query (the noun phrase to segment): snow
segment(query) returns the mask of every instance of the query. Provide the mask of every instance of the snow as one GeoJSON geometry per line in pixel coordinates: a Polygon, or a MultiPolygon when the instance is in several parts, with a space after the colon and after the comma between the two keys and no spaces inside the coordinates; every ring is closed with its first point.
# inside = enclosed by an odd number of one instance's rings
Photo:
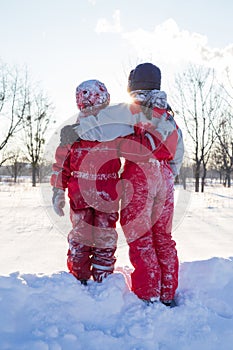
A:
{"type": "Polygon", "coordinates": [[[1,203],[0,210],[1,233],[0,238],[0,350],[7,350],[116,350],[207,350],[232,349],[233,337],[233,235],[232,231],[233,217],[233,190],[218,185],[206,187],[206,192],[197,194],[176,187],[176,214],[174,220],[174,237],[176,241],[180,260],[180,272],[179,285],[177,293],[178,307],[170,309],[159,303],[147,306],[132,293],[129,288],[131,267],[127,254],[127,247],[119,227],[119,247],[117,253],[117,270],[100,285],[90,280],[88,286],[83,286],[66,271],[67,234],[70,228],[67,205],[65,218],[57,218],[51,209],[51,189],[46,185],[34,188],[26,184],[12,186],[0,184],[1,203]]]}

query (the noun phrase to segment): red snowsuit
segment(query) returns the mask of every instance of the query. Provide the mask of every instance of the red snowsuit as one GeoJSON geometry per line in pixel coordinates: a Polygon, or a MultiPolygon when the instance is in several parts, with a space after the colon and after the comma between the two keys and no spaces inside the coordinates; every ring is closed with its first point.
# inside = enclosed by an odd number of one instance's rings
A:
{"type": "Polygon", "coordinates": [[[78,280],[88,280],[92,275],[93,279],[100,282],[102,278],[113,272],[115,261],[115,252],[117,244],[117,240],[116,223],[118,219],[119,198],[116,187],[119,180],[118,172],[121,165],[117,152],[116,141],[104,142],[102,143],[81,140],[73,143],[71,147],[66,145],[58,147],[56,153],[56,162],[53,166],[54,173],[51,178],[51,185],[64,190],[68,187],[68,195],[70,199],[70,216],[72,224],[72,229],[68,236],[69,246],[67,264],[70,271],[78,280]],[[71,148],[68,153],[67,148],[71,148]]]}
{"type": "MultiPolygon", "coordinates": [[[[158,299],[162,301],[173,300],[178,284],[178,259],[174,241],[172,239],[171,232],[174,207],[174,181],[172,172],[168,163],[174,156],[176,150],[177,140],[177,130],[175,130],[164,142],[158,141],[152,158],[144,162],[135,162],[127,159],[121,176],[123,183],[122,200],[120,217],[120,221],[129,246],[129,257],[134,269],[131,275],[132,287],[132,291],[140,298],[145,300],[158,299]]],[[[166,112],[164,109],[154,108],[154,116],[160,116],[166,112]]]]}

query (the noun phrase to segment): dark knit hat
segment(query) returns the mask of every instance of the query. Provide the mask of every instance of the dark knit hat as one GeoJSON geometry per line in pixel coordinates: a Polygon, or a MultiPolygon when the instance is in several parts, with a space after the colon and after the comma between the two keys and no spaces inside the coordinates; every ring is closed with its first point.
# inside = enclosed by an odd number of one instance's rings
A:
{"type": "Polygon", "coordinates": [[[137,90],[154,90],[152,89],[160,90],[161,82],[161,73],[160,69],[156,66],[150,63],[142,63],[144,64],[139,64],[135,69],[130,72],[128,80],[128,89],[127,87],[128,92],[129,92],[137,90]]]}

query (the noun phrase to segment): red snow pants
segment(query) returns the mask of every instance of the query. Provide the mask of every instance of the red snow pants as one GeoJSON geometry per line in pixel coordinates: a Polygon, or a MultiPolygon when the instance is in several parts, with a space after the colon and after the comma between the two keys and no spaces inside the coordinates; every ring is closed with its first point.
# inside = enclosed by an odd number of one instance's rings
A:
{"type": "Polygon", "coordinates": [[[70,215],[72,224],[72,229],[68,236],[69,249],[68,252],[67,265],[70,272],[79,280],[87,280],[92,276],[95,281],[99,282],[113,272],[116,259],[114,255],[117,247],[117,240],[116,223],[118,219],[118,213],[107,213],[101,212],[92,208],[83,208],[85,209],[76,210],[75,212],[71,211],[70,215]]]}
{"type": "Polygon", "coordinates": [[[151,163],[133,163],[127,162],[122,176],[123,184],[123,191],[121,213],[120,221],[129,247],[129,257],[134,269],[131,275],[132,287],[132,291],[140,298],[146,300],[150,300],[154,298],[164,301],[173,300],[178,284],[178,260],[175,242],[172,239],[171,231],[174,208],[174,184],[172,172],[167,164],[156,160],[151,163]]]}

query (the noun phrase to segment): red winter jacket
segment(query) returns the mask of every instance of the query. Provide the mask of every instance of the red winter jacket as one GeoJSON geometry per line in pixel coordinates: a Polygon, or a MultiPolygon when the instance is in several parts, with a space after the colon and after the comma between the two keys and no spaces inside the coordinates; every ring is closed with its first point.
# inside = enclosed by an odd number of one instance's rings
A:
{"type": "Polygon", "coordinates": [[[81,140],[73,143],[73,146],[58,146],[56,153],[56,162],[53,166],[53,173],[51,177],[51,185],[64,190],[68,187],[68,195],[70,199],[70,205],[73,211],[89,207],[92,207],[100,211],[114,212],[118,210],[118,206],[119,198],[116,187],[119,180],[119,172],[121,165],[117,148],[117,140],[106,142],[97,142],[81,140]]]}
{"type": "MultiPolygon", "coordinates": [[[[129,164],[129,162],[135,163],[140,162],[145,162],[150,160],[155,159],[162,161],[168,162],[173,159],[176,151],[178,138],[177,126],[175,127],[173,132],[164,140],[163,140],[161,135],[155,128],[153,124],[153,118],[160,118],[164,113],[167,115],[167,119],[171,118],[168,112],[164,109],[160,109],[156,107],[153,110],[152,120],[147,122],[140,122],[134,126],[134,134],[125,137],[120,146],[120,153],[126,160],[125,165],[125,169],[129,164]]],[[[133,104],[131,110],[132,114],[135,114],[139,112],[141,107],[138,105],[133,104]]]]}

